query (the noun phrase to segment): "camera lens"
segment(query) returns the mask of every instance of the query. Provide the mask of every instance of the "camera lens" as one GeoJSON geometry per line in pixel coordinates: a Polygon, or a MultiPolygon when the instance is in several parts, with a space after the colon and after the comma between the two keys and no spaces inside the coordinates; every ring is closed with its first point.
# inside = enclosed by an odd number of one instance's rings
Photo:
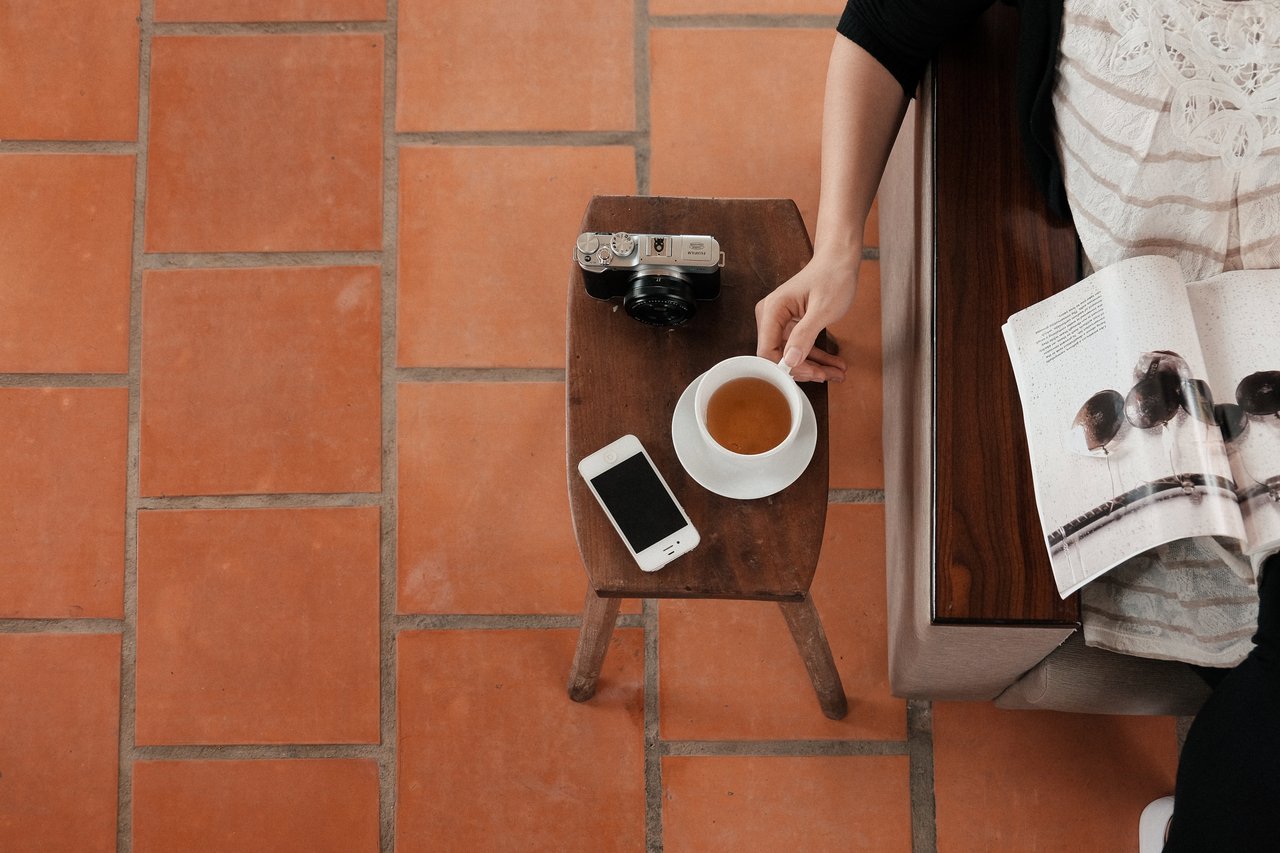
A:
{"type": "Polygon", "coordinates": [[[646,273],[633,276],[623,301],[624,309],[633,318],[650,325],[665,327],[676,327],[685,323],[695,314],[695,301],[691,285],[672,273],[646,273]]]}

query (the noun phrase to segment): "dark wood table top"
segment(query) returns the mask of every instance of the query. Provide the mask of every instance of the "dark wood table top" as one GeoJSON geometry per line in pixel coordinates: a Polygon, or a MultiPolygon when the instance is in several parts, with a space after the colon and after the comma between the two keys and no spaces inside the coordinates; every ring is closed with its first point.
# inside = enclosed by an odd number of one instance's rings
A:
{"type": "Polygon", "coordinates": [[[706,490],[687,475],[676,456],[671,437],[672,413],[683,390],[713,364],[732,355],[755,354],[754,304],[801,269],[811,256],[811,244],[798,210],[791,200],[687,199],[651,197],[595,197],[584,214],[581,231],[712,235],[726,254],[720,298],[699,304],[696,315],[685,326],[672,330],[649,327],[629,317],[617,302],[596,301],[585,293],[581,270],[573,261],[569,280],[567,372],[567,436],[570,503],[578,545],[593,588],[599,596],[718,598],[794,601],[802,599],[811,585],[822,541],[828,493],[827,397],[825,384],[801,383],[818,419],[818,440],[813,459],[800,479],[776,495],[756,500],[731,500],[706,490]],[[701,534],[700,546],[654,573],[641,572],[575,468],[581,459],[628,432],[637,435],[701,534]]]}

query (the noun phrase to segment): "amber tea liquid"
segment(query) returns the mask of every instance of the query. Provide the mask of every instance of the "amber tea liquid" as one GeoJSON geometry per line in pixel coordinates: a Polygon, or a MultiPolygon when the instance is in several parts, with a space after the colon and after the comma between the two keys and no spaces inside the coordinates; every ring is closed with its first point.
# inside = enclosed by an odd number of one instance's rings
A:
{"type": "Polygon", "coordinates": [[[772,450],[785,440],[791,429],[791,411],[785,394],[768,381],[753,377],[743,377],[728,381],[713,393],[707,403],[706,420],[707,430],[715,441],[724,448],[740,454],[757,454],[772,450]]]}

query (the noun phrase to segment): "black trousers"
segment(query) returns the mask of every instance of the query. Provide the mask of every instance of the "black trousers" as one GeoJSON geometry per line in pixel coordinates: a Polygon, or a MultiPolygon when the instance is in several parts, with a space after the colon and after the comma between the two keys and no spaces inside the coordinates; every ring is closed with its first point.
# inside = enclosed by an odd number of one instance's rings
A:
{"type": "Polygon", "coordinates": [[[1262,574],[1258,631],[1253,638],[1255,646],[1247,658],[1222,679],[1195,719],[1187,735],[1177,771],[1174,812],[1164,853],[1273,853],[1280,850],[1280,553],[1267,559],[1262,574]]]}

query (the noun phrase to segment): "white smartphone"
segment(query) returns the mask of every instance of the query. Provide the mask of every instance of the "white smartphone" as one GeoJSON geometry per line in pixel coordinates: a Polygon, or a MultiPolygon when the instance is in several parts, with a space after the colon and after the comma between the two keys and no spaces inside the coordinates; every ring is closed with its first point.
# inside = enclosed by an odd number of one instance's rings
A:
{"type": "Polygon", "coordinates": [[[700,536],[635,435],[625,435],[580,461],[577,468],[641,569],[645,571],[655,571],[700,544],[700,536]]]}

